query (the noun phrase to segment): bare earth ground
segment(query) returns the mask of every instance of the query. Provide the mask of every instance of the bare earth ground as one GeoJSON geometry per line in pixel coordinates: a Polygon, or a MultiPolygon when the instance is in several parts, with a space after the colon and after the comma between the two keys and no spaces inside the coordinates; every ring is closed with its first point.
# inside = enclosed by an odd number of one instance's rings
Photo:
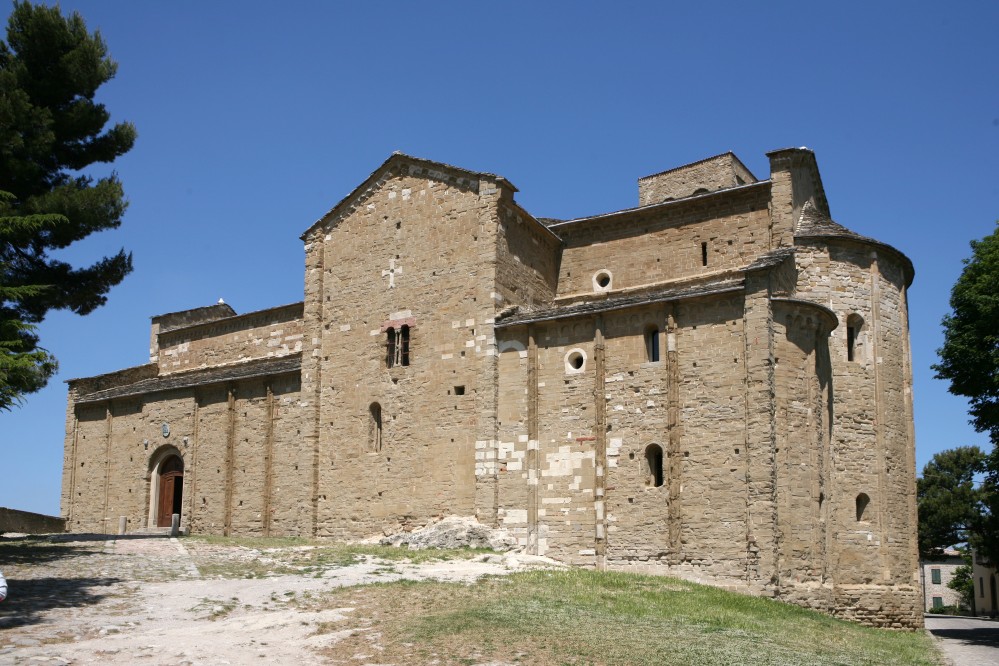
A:
{"type": "Polygon", "coordinates": [[[1,539],[3,571],[9,581],[10,597],[0,605],[0,664],[177,664],[200,665],[266,663],[306,665],[331,662],[319,652],[348,636],[365,648],[349,657],[352,664],[378,664],[378,633],[349,607],[312,611],[309,603],[341,587],[406,579],[470,582],[484,575],[501,575],[546,564],[520,555],[472,554],[468,558],[417,563],[381,559],[368,555],[323,557],[324,549],[311,546],[256,548],[159,537],[106,537],[97,534],[1,539]]]}

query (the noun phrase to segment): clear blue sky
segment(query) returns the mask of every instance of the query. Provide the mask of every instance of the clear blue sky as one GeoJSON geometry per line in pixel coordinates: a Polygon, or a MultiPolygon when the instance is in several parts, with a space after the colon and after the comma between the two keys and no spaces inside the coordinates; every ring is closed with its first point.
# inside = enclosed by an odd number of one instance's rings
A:
{"type": "MultiPolygon", "coordinates": [[[[215,303],[221,296],[240,313],[301,300],[303,289],[302,232],[360,182],[394,150],[505,176],[519,187],[518,201],[537,216],[569,218],[635,206],[639,177],[732,149],[759,178],[769,177],[766,150],[803,145],[815,150],[835,220],[896,247],[913,259],[917,274],[910,294],[918,468],[946,447],[989,442],[967,425],[966,401],[951,396],[929,368],[943,339],[939,323],[971,240],[992,233],[999,211],[999,2],[847,2],[825,3],[363,2],[153,2],[65,0],[63,11],[79,10],[91,28],[100,28],[120,66],[117,77],[99,93],[116,120],[130,119],[140,132],[135,149],[114,163],[131,203],[121,229],[83,241],[65,254],[82,263],[124,247],[134,253],[135,272],[110,293],[109,304],[86,318],[54,312],[41,327],[42,343],[60,359],[61,371],[48,387],[10,413],[0,413],[1,505],[58,515],[65,420],[65,381],[147,362],[150,316],[215,303]]],[[[4,26],[11,7],[1,6],[4,26]]]]}

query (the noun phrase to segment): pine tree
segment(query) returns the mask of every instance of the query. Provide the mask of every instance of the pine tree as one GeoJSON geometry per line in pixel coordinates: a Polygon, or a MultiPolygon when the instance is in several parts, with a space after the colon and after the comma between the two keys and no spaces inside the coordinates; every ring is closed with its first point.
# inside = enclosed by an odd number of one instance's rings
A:
{"type": "Polygon", "coordinates": [[[107,292],[132,270],[131,255],[122,250],[87,267],[76,267],[49,255],[95,232],[119,227],[126,207],[122,186],[115,174],[97,179],[82,173],[93,164],[110,162],[130,149],[137,135],[131,123],[117,123],[105,131],[110,115],[104,105],[94,101],[96,90],[115,75],[116,67],[99,32],[89,33],[82,17],[77,12],[65,18],[58,7],[43,7],[16,0],[7,25],[7,42],[0,42],[0,325],[0,410],[10,408],[26,394],[41,388],[56,369],[55,360],[39,345],[35,327],[50,309],[68,309],[83,316],[106,302],[107,292]]]}

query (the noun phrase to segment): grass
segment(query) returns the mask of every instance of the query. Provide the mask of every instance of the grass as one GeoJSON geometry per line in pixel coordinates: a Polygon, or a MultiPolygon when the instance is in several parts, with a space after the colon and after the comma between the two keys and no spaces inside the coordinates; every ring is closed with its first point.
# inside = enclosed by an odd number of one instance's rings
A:
{"type": "MultiPolygon", "coordinates": [[[[352,588],[309,602],[314,608],[354,606],[362,627],[375,626],[381,662],[460,664],[496,661],[550,666],[574,664],[639,665],[730,664],[787,665],[941,665],[931,639],[923,632],[896,632],[868,628],[772,600],[740,595],[669,578],[573,569],[564,571],[537,571],[490,579],[469,586],[441,583],[408,581],[352,588]]],[[[372,632],[356,631],[326,651],[329,658],[346,659],[371,647],[372,632]]]]}
{"type": "Polygon", "coordinates": [[[259,578],[278,575],[309,575],[320,576],[327,570],[344,567],[368,560],[373,560],[384,566],[377,573],[397,572],[392,563],[407,562],[417,564],[425,562],[472,558],[491,551],[480,549],[439,549],[411,550],[407,548],[364,544],[341,544],[328,541],[295,537],[227,537],[198,535],[185,537],[183,542],[202,575],[211,578],[259,578]]]}

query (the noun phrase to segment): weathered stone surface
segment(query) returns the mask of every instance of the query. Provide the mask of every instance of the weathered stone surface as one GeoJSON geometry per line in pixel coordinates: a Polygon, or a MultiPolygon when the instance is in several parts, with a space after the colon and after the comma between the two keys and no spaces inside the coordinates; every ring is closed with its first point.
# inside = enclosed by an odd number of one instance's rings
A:
{"type": "Polygon", "coordinates": [[[70,382],[62,510],[71,530],[115,531],[124,516],[130,530],[161,523],[175,512],[192,532],[364,538],[372,534],[399,535],[399,543],[482,543],[478,529],[455,529],[442,516],[461,515],[506,532],[522,552],[579,565],[664,573],[775,597],[880,626],[920,627],[907,291],[913,266],[899,251],[832,222],[814,155],[805,148],[770,152],[771,177],[759,181],[730,153],[641,179],[641,207],[572,221],[537,220],[515,202],[515,187],[505,178],[396,154],[305,232],[304,301],[240,316],[223,304],[153,318],[151,364],[70,382]]]}
{"type": "Polygon", "coordinates": [[[480,523],[473,517],[449,516],[416,530],[385,536],[378,542],[383,545],[406,546],[413,550],[427,549],[486,548],[502,552],[517,548],[516,540],[500,529],[495,529],[480,523]]]}

